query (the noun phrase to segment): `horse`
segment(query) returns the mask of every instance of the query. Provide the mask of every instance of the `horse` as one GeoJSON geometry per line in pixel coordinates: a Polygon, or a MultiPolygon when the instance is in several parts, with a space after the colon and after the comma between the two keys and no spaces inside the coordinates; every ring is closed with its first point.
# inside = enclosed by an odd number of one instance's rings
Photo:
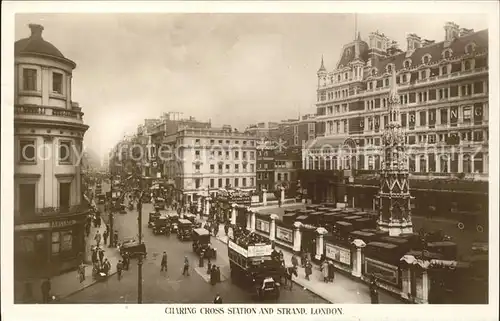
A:
{"type": "Polygon", "coordinates": [[[292,281],[293,276],[298,277],[298,275],[297,268],[294,266],[290,266],[292,267],[283,267],[284,286],[286,289],[286,287],[289,282],[289,289],[292,290],[293,284],[293,279],[292,281]]]}

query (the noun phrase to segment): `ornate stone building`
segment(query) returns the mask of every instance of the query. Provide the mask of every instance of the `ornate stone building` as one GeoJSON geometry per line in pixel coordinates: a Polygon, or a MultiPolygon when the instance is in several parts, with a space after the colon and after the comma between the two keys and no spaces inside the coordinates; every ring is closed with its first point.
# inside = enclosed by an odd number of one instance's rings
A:
{"type": "Polygon", "coordinates": [[[88,126],[83,123],[83,113],[77,102],[72,102],[72,73],[77,64],[67,58],[54,46],[42,38],[43,26],[31,24],[31,37],[19,40],[15,44],[14,142],[15,160],[14,173],[15,268],[16,278],[39,275],[50,276],[76,266],[85,252],[84,221],[87,212],[82,203],[82,181],[80,161],[83,154],[83,139],[88,126]]]}
{"type": "Polygon", "coordinates": [[[412,174],[425,173],[446,174],[461,173],[487,176],[488,164],[488,30],[475,31],[458,27],[455,23],[446,23],[445,28],[445,40],[440,42],[425,40],[414,34],[407,35],[407,50],[403,52],[395,43],[379,32],[371,33],[367,43],[358,35],[354,41],[344,46],[334,71],[327,71],[323,63],[318,71],[317,106],[317,139],[310,142],[303,156],[303,168],[307,170],[352,169],[379,170],[381,166],[382,133],[389,120],[386,114],[390,88],[389,83],[392,72],[396,72],[396,76],[401,104],[401,126],[407,133],[405,142],[409,149],[408,168],[412,174]],[[342,153],[340,147],[349,138],[349,150],[342,153]]]}

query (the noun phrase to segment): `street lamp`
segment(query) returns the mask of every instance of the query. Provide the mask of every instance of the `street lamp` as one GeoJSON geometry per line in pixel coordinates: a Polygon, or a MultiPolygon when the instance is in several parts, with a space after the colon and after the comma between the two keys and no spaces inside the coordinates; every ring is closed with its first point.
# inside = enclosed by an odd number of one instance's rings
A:
{"type": "Polygon", "coordinates": [[[114,207],[113,200],[113,176],[111,176],[110,188],[111,200],[110,199],[109,217],[110,228],[109,235],[109,241],[110,239],[109,247],[114,247],[114,218],[113,211],[114,207]]]}

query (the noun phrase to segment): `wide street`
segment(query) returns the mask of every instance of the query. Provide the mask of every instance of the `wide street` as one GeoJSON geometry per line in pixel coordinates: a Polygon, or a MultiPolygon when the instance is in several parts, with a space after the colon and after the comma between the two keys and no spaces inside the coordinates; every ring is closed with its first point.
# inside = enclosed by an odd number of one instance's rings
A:
{"type": "MultiPolygon", "coordinates": [[[[211,303],[217,293],[221,294],[224,303],[244,303],[253,302],[252,295],[237,285],[233,284],[230,279],[230,271],[226,245],[212,236],[212,244],[217,250],[217,259],[212,262],[221,268],[221,283],[212,286],[206,273],[206,260],[204,268],[198,268],[198,257],[192,252],[191,241],[180,242],[174,233],[170,237],[164,236],[155,236],[147,226],[149,212],[152,211],[152,204],[143,204],[143,238],[146,244],[148,254],[143,265],[143,303],[211,303]],[[163,251],[167,251],[168,259],[168,272],[160,272],[160,264],[163,251]],[[190,261],[190,276],[182,276],[182,270],[185,255],[190,261]]],[[[62,303],[137,303],[138,271],[137,260],[133,258],[129,271],[125,271],[120,281],[117,275],[111,276],[107,282],[98,283],[82,291],[64,299],[62,303]]],[[[115,227],[118,231],[120,240],[124,238],[137,238],[138,233],[137,222],[138,214],[136,210],[123,214],[115,214],[115,227]]],[[[278,303],[328,303],[328,302],[295,284],[293,290],[282,290],[278,303]]],[[[103,193],[110,189],[107,184],[103,184],[103,193]]]]}

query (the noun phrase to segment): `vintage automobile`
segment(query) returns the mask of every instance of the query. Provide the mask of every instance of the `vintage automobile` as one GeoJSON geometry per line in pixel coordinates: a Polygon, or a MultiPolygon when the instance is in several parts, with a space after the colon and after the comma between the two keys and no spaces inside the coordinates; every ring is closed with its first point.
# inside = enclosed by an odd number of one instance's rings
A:
{"type": "Polygon", "coordinates": [[[190,221],[194,224],[196,220],[196,215],[190,213],[186,213],[185,215],[184,213],[184,218],[190,221]]]}
{"type": "Polygon", "coordinates": [[[168,215],[170,227],[170,231],[173,233],[175,233],[178,231],[178,227],[179,215],[176,213],[169,213],[168,215]]]}
{"type": "Polygon", "coordinates": [[[280,295],[279,284],[273,278],[269,277],[262,279],[262,281],[260,282],[256,282],[256,292],[258,298],[260,299],[271,298],[278,299],[280,295]]]}
{"type": "Polygon", "coordinates": [[[198,228],[193,230],[192,235],[192,241],[193,239],[192,247],[193,251],[199,255],[203,252],[204,258],[216,258],[216,249],[211,247],[210,238],[210,232],[203,228],[198,228]]]}
{"type": "Polygon", "coordinates": [[[150,212],[149,214],[148,227],[150,228],[154,227],[156,219],[161,216],[160,212],[156,211],[154,212],[150,212]]]}
{"type": "Polygon", "coordinates": [[[105,204],[106,198],[107,197],[103,194],[99,194],[98,196],[97,194],[97,204],[105,204]]]}
{"type": "Polygon", "coordinates": [[[192,222],[186,219],[179,219],[178,221],[178,225],[177,238],[182,241],[189,240],[191,239],[192,235],[192,222]]]}
{"type": "Polygon", "coordinates": [[[162,215],[158,217],[157,217],[154,223],[153,230],[153,234],[156,235],[163,234],[167,234],[167,230],[169,227],[169,221],[167,216],[166,215],[162,215]]]}
{"type": "Polygon", "coordinates": [[[159,197],[157,197],[156,199],[155,197],[154,204],[154,208],[157,209],[165,209],[165,200],[163,198],[159,197]]]}
{"type": "Polygon", "coordinates": [[[132,257],[138,256],[142,254],[145,258],[147,254],[147,252],[146,247],[144,242],[140,243],[138,241],[134,240],[128,240],[130,241],[126,241],[120,246],[119,251],[121,256],[122,255],[126,252],[132,257]]]}

